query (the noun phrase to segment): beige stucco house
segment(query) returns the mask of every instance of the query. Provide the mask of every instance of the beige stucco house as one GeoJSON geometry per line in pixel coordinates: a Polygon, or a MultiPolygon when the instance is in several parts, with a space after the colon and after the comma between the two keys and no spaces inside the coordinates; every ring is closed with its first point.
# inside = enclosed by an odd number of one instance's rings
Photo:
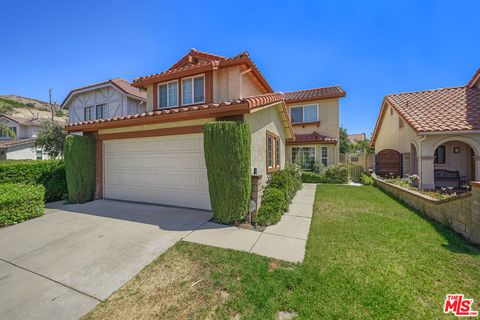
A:
{"type": "MultiPolygon", "coordinates": [[[[284,167],[286,163],[294,161],[306,167],[317,161],[328,165],[338,161],[339,107],[339,98],[345,96],[345,92],[338,86],[286,93],[275,92],[246,52],[230,58],[198,51],[193,49],[166,71],[135,79],[131,86],[146,94],[145,109],[134,112],[128,109],[114,116],[86,119],[81,116],[89,113],[81,110],[94,103],[72,103],[77,91],[70,94],[63,105],[75,109],[66,128],[69,132],[94,135],[97,140],[97,197],[164,204],[210,210],[210,204],[203,146],[203,127],[207,122],[223,120],[244,121],[250,124],[252,132],[252,172],[262,184],[266,182],[269,174],[284,167]]],[[[89,86],[83,89],[82,94],[86,94],[93,88],[89,86]]]]}
{"type": "Polygon", "coordinates": [[[375,148],[376,156],[376,174],[405,176],[415,174],[419,175],[421,188],[432,189],[445,186],[460,187],[480,178],[480,68],[466,85],[457,87],[404,93],[388,95],[384,99],[372,138],[371,143],[375,148]]]}

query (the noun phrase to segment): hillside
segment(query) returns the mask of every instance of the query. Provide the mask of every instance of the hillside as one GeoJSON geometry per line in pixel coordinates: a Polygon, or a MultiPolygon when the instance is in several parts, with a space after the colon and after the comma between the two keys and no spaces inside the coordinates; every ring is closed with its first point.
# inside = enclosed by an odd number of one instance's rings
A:
{"type": "MultiPolygon", "coordinates": [[[[23,97],[15,95],[0,95],[0,114],[3,114],[28,118],[33,118],[44,119],[52,117],[48,103],[40,100],[31,98],[23,97]]],[[[55,120],[63,122],[67,121],[67,114],[66,110],[58,110],[55,116],[55,120]]]]}

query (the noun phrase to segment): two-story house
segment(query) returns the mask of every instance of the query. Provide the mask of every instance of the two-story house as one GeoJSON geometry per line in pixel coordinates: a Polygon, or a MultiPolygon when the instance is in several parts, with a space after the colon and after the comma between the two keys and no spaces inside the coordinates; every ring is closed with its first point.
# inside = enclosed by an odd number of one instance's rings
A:
{"type": "Polygon", "coordinates": [[[338,161],[339,112],[339,98],[345,96],[345,92],[338,86],[284,93],[274,91],[246,52],[231,58],[202,52],[193,49],[166,71],[135,79],[130,86],[140,92],[146,92],[145,109],[134,112],[123,103],[113,114],[108,106],[108,117],[98,110],[99,103],[92,98],[87,103],[84,96],[92,96],[98,88],[94,85],[72,91],[64,102],[64,106],[70,109],[70,122],[66,128],[70,132],[95,135],[97,142],[97,197],[156,203],[205,209],[210,209],[207,177],[203,151],[203,127],[207,122],[223,120],[244,121],[250,124],[252,132],[252,173],[261,176],[261,184],[265,183],[269,173],[284,167],[286,162],[295,162],[307,169],[316,161],[328,165],[338,161]],[[93,106],[96,112],[90,111],[93,106]]]}
{"type": "Polygon", "coordinates": [[[13,139],[0,129],[0,160],[20,160],[27,159],[40,160],[46,158],[42,151],[34,148],[34,143],[40,129],[40,122],[36,119],[24,117],[5,115],[0,115],[0,124],[12,130],[17,138],[13,139]]]}

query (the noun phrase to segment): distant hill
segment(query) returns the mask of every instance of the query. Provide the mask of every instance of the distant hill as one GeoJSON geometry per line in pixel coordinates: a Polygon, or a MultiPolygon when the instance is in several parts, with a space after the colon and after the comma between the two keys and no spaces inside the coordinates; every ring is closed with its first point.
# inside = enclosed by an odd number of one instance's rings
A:
{"type": "MultiPolygon", "coordinates": [[[[32,98],[24,97],[16,95],[0,95],[0,114],[4,114],[9,115],[30,118],[36,118],[40,119],[51,118],[51,114],[48,101],[47,102],[32,98]]],[[[58,110],[55,115],[56,120],[63,122],[67,120],[68,115],[66,110],[58,110]]]]}

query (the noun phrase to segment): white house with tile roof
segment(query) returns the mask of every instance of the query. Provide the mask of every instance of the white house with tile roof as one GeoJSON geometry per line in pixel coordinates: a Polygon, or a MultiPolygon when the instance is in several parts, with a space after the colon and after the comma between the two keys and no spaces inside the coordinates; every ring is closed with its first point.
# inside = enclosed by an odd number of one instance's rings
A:
{"type": "Polygon", "coordinates": [[[379,175],[392,175],[403,176],[415,174],[420,175],[420,184],[422,188],[429,189],[447,186],[460,187],[474,180],[480,181],[480,68],[466,85],[457,87],[387,95],[384,99],[372,138],[371,143],[375,147],[376,157],[376,170],[379,175]]]}

